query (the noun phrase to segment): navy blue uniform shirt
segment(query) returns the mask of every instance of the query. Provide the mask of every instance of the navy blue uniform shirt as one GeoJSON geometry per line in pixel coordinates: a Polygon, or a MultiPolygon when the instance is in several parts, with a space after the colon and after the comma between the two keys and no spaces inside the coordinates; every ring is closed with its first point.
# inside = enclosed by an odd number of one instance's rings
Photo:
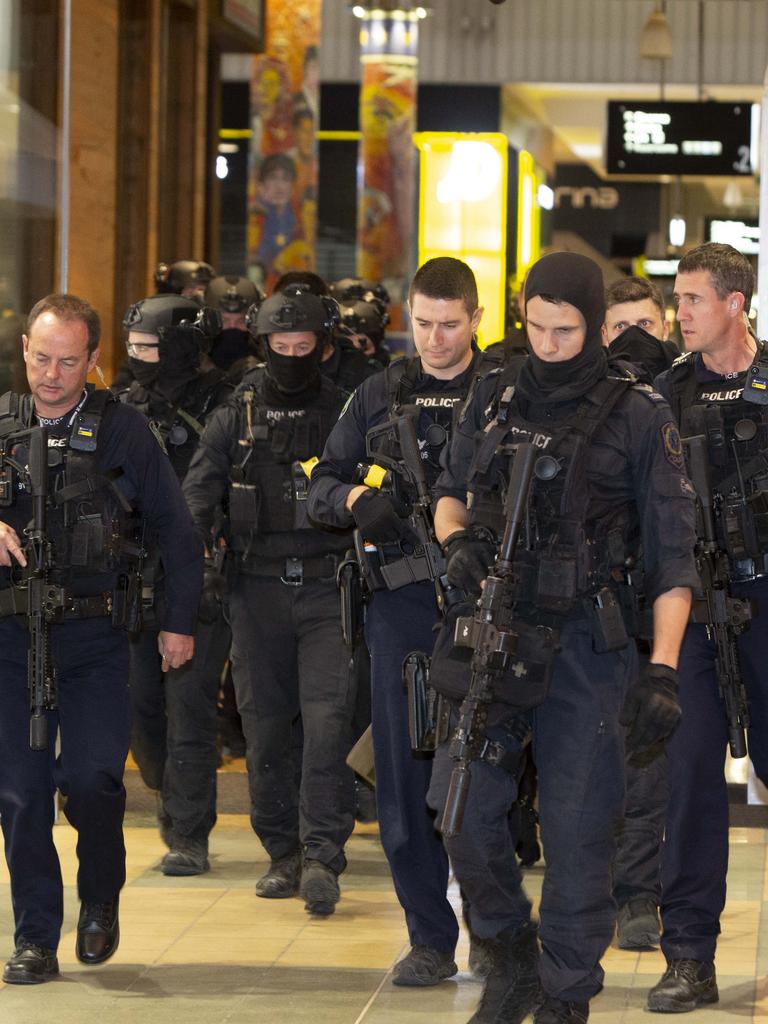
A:
{"type": "MultiPolygon", "coordinates": [[[[678,586],[696,588],[699,582],[694,559],[695,533],[694,491],[686,475],[677,430],[667,401],[648,386],[630,387],[597,430],[586,457],[590,492],[590,518],[598,518],[616,507],[629,503],[636,507],[640,525],[644,556],[645,592],[650,602],[666,591],[678,586]]],[[[499,375],[493,373],[480,382],[462,420],[453,434],[445,468],[434,490],[435,499],[448,495],[467,503],[467,478],[475,447],[475,435],[489,423],[499,375]]]]}

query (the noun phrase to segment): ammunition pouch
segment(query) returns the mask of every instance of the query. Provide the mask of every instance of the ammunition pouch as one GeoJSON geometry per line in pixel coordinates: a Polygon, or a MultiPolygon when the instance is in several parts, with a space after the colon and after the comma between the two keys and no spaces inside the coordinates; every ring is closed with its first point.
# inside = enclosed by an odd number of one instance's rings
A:
{"type": "Polygon", "coordinates": [[[593,597],[585,602],[588,610],[592,626],[593,650],[598,654],[621,650],[626,647],[629,641],[629,637],[622,612],[622,607],[614,590],[609,587],[602,587],[593,597]]]}
{"type": "MultiPolygon", "coordinates": [[[[540,705],[547,696],[557,650],[558,631],[552,627],[529,623],[517,617],[504,629],[494,629],[492,652],[488,652],[488,670],[494,673],[492,700],[516,711],[523,711],[540,705]]],[[[489,625],[477,620],[473,602],[460,602],[447,610],[445,622],[437,637],[431,663],[431,680],[436,689],[445,696],[455,700],[462,700],[468,692],[472,674],[472,656],[483,631],[487,645],[489,625]]]]}
{"type": "Polygon", "coordinates": [[[412,752],[418,753],[430,753],[436,750],[448,737],[450,730],[450,716],[451,706],[430,684],[430,658],[424,652],[413,652],[406,657],[403,666],[403,681],[407,696],[409,733],[412,752]]]}

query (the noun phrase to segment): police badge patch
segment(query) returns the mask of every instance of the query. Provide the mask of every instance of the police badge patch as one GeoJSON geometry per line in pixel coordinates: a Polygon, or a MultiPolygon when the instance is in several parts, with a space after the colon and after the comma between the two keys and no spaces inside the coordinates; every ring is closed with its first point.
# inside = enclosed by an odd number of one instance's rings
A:
{"type": "Polygon", "coordinates": [[[685,467],[683,451],[681,439],[679,431],[676,425],[672,422],[668,422],[661,428],[665,457],[669,463],[677,469],[682,471],[685,467]]]}

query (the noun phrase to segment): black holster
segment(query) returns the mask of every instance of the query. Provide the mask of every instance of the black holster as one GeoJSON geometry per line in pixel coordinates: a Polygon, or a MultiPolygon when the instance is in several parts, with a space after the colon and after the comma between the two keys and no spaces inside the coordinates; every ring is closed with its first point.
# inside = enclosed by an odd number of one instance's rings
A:
{"type": "Polygon", "coordinates": [[[359,563],[354,550],[348,550],[337,571],[336,580],[340,596],[341,624],[344,643],[351,649],[357,646],[362,634],[365,615],[365,591],[359,563]]]}
{"type": "Polygon", "coordinates": [[[427,753],[432,752],[448,738],[450,723],[450,705],[429,683],[430,658],[424,652],[413,652],[406,657],[403,666],[403,682],[407,693],[409,732],[412,751],[427,753]]]}

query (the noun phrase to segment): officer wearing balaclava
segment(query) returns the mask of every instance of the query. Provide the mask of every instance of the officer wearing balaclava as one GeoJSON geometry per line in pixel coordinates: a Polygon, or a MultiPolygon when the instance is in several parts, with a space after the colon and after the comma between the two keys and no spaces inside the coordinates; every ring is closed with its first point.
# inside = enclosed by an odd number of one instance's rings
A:
{"type": "MultiPolygon", "coordinates": [[[[220,579],[208,563],[204,576],[204,590],[199,612],[197,657],[181,669],[163,672],[157,646],[157,628],[153,613],[147,614],[144,629],[130,640],[130,691],[132,710],[131,748],[145,784],[157,794],[160,833],[169,848],[160,865],[165,875],[198,875],[208,870],[208,837],[216,820],[217,702],[221,673],[229,648],[229,632],[222,612],[220,579]]],[[[147,298],[131,306],[123,320],[132,383],[119,397],[145,414],[159,443],[163,446],[179,479],[183,480],[210,412],[233,394],[223,371],[212,364],[207,354],[221,329],[220,314],[185,296],[166,294],[147,298]]],[[[151,537],[146,537],[145,579],[154,584],[154,608],[163,607],[163,567],[156,557],[151,537]]]]}
{"type": "MultiPolygon", "coordinates": [[[[518,548],[503,572],[505,622],[499,640],[500,669],[473,725],[471,779],[461,832],[443,837],[454,871],[469,905],[472,931],[488,941],[492,967],[474,1022],[494,1024],[522,1021],[530,1011],[536,1024],[585,1024],[591,1000],[602,988],[601,957],[613,937],[616,913],[610,889],[614,826],[622,811],[625,743],[632,752],[656,757],[678,720],[676,665],[696,578],[693,494],[685,473],[679,436],[669,408],[657,394],[635,386],[635,378],[610,370],[600,336],[605,312],[601,271],[589,257],[553,252],[533,264],[524,286],[524,315],[529,359],[490,374],[478,385],[457,426],[436,491],[435,529],[447,556],[447,580],[467,593],[463,614],[471,616],[504,531],[506,494],[521,441],[532,443],[535,460],[518,548]],[[520,884],[508,814],[517,793],[517,765],[531,734],[538,768],[540,825],[546,861],[538,930],[531,922],[529,901],[520,884]],[[635,648],[629,637],[634,625],[631,591],[640,558],[644,560],[645,593],[654,611],[654,642],[648,667],[638,676],[635,648]]],[[[452,724],[469,685],[471,672],[455,668],[463,634],[446,625],[435,646],[431,680],[452,706],[452,724]]],[[[450,736],[436,752],[428,801],[442,819],[453,767],[450,736]]]]}
{"type": "Polygon", "coordinates": [[[217,503],[228,509],[226,528],[233,681],[247,746],[252,824],[272,863],[256,884],[256,894],[263,898],[284,898],[300,893],[309,914],[330,916],[340,896],[338,877],[346,866],[344,847],[354,824],[353,776],[345,760],[350,747],[355,684],[340,629],[340,605],[334,576],[349,544],[348,535],[317,530],[308,517],[306,499],[310,473],[344,404],[345,395],[319,372],[323,348],[338,322],[338,306],[334,299],[288,284],[246,318],[265,356],[265,363],[245,374],[233,401],[215,412],[209,421],[183,488],[195,521],[206,537],[210,536],[217,503]],[[300,782],[297,787],[294,721],[300,713],[303,733],[300,782]]]}

